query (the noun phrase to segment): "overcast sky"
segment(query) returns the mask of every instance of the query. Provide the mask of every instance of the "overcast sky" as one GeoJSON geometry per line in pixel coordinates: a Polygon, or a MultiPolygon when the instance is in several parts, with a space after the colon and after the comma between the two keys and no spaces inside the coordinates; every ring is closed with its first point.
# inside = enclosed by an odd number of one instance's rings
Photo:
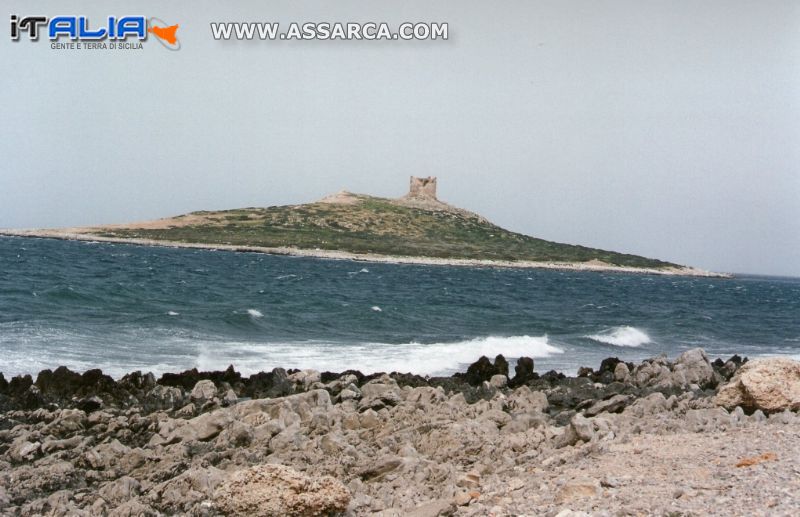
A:
{"type": "Polygon", "coordinates": [[[307,202],[341,189],[387,196],[403,195],[410,175],[438,175],[440,199],[482,214],[504,227],[543,238],[639,254],[721,271],[800,275],[800,3],[793,1],[552,1],[283,1],[138,2],[134,13],[127,2],[4,2],[8,16],[83,14],[99,22],[111,14],[142,14],[180,25],[181,50],[172,53],[150,40],[141,51],[51,51],[48,41],[11,43],[7,21],[0,35],[0,227],[55,227],[144,220],[199,210],[307,202]],[[211,21],[329,21],[448,21],[450,38],[447,42],[216,42],[208,29],[211,21]]]}

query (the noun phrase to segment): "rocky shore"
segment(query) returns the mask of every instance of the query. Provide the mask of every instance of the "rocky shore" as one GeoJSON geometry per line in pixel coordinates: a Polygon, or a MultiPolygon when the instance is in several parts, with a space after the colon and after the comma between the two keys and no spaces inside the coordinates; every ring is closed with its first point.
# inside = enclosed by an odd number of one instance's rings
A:
{"type": "Polygon", "coordinates": [[[533,359],[521,358],[511,367],[504,357],[481,358],[464,373],[441,379],[394,373],[365,376],[359,372],[274,371],[243,377],[232,368],[219,372],[188,371],[161,377],[135,372],[116,380],[95,369],[79,375],[63,367],[9,380],[0,375],[0,515],[381,515],[385,516],[492,515],[800,515],[800,363],[783,359],[710,361],[703,350],[695,348],[670,361],[662,356],[635,365],[609,357],[596,369],[582,368],[577,377],[535,372],[533,359]]]}

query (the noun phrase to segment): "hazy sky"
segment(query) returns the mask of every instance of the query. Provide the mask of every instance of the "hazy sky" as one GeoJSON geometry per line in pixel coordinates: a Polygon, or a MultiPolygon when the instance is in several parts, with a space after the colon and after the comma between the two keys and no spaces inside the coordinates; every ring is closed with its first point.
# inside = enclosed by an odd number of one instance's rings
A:
{"type": "Polygon", "coordinates": [[[141,51],[51,51],[48,41],[11,43],[7,20],[0,34],[0,227],[72,226],[149,219],[197,210],[307,202],[341,189],[387,196],[403,195],[410,175],[437,175],[441,199],[478,212],[504,227],[548,239],[634,253],[721,271],[800,275],[800,3],[793,1],[517,1],[283,1],[219,2],[125,2],[3,2],[7,16],[82,14],[99,21],[111,14],[142,14],[178,24],[182,49],[172,53],[150,40],[141,51]],[[324,21],[449,22],[450,39],[445,42],[217,42],[211,38],[210,21],[324,21]]]}

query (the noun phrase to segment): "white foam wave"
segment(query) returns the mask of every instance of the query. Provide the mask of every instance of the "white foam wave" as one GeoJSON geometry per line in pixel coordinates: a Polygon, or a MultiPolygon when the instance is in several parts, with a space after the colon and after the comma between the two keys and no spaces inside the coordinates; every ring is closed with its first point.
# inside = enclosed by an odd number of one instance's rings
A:
{"type": "Polygon", "coordinates": [[[378,306],[373,306],[372,305],[371,310],[377,312],[382,312],[382,309],[378,306]]]}
{"type": "Polygon", "coordinates": [[[259,310],[253,309],[247,309],[247,314],[254,318],[262,318],[263,316],[263,312],[262,314],[259,310]]]}
{"type": "Polygon", "coordinates": [[[167,315],[171,316],[175,316],[179,315],[179,313],[171,310],[167,312],[167,315]]]}
{"type": "Polygon", "coordinates": [[[507,358],[526,357],[541,358],[563,353],[563,349],[550,345],[546,336],[515,336],[510,337],[489,337],[457,342],[425,344],[417,343],[394,344],[380,343],[367,343],[349,344],[316,342],[304,343],[273,343],[265,344],[243,343],[227,343],[204,347],[197,359],[195,366],[202,370],[220,370],[231,364],[245,375],[278,367],[289,368],[311,368],[323,371],[340,371],[355,369],[368,373],[396,371],[424,375],[444,375],[463,370],[483,354],[492,358],[501,353],[507,358]]]}
{"type": "Polygon", "coordinates": [[[651,342],[650,336],[640,329],[630,326],[619,326],[604,331],[597,334],[589,335],[585,337],[599,342],[615,346],[626,347],[637,347],[651,342]]]}
{"type": "Polygon", "coordinates": [[[79,333],[71,329],[33,328],[23,322],[0,323],[0,347],[5,353],[0,369],[7,379],[15,375],[29,373],[34,375],[43,369],[63,365],[80,372],[93,368],[99,368],[116,378],[135,370],[150,371],[158,376],[166,372],[177,372],[195,367],[204,370],[223,370],[231,364],[245,376],[277,367],[290,368],[311,368],[322,371],[340,371],[355,369],[368,373],[397,371],[428,375],[445,375],[464,370],[482,355],[492,358],[501,353],[510,360],[522,356],[545,358],[561,354],[563,350],[551,344],[546,336],[487,337],[460,341],[424,344],[415,342],[395,344],[374,342],[293,341],[289,342],[221,340],[174,329],[152,329],[124,328],[110,340],[108,335],[79,333]]]}

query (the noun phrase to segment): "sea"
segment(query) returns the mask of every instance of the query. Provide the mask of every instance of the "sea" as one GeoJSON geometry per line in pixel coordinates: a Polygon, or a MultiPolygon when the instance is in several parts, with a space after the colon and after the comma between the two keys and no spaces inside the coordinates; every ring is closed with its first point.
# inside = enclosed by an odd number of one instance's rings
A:
{"type": "Polygon", "coordinates": [[[136,370],[158,374],[188,369],[217,370],[232,366],[246,375],[279,367],[326,371],[409,372],[425,375],[444,375],[463,370],[481,356],[504,355],[512,365],[519,356],[533,357],[538,373],[554,370],[573,375],[580,366],[597,367],[603,358],[615,356],[630,362],[664,354],[672,358],[692,347],[703,347],[712,359],[737,354],[750,357],[782,355],[800,359],[800,279],[743,275],[728,279],[571,271],[386,264],[280,256],[250,253],[0,236],[0,371],[7,378],[64,365],[79,372],[98,367],[115,378],[136,370]]]}

